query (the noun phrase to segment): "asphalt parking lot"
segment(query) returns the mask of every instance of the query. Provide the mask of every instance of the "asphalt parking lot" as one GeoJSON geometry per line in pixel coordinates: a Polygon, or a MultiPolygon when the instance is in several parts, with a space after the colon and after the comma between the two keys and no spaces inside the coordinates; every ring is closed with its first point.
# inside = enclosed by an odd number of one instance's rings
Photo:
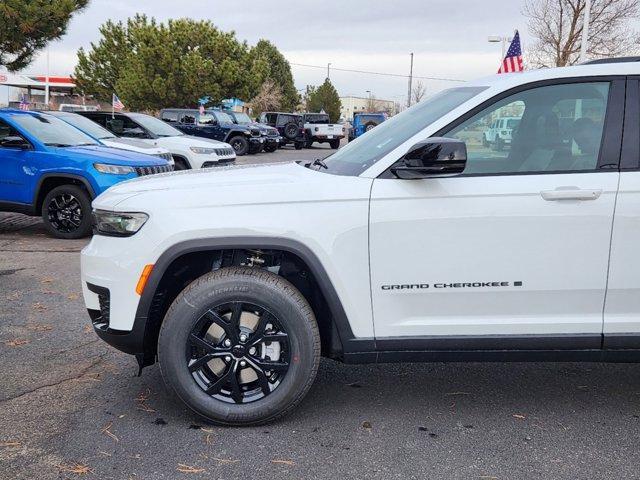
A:
{"type": "MultiPolygon", "coordinates": [[[[168,394],[156,364],[138,377],[135,360],[108,347],[94,335],[82,302],[79,280],[79,251],[88,241],[64,241],[48,238],[38,220],[0,213],[0,479],[51,479],[84,478],[110,479],[241,478],[470,478],[485,479],[566,478],[638,478],[640,417],[640,369],[638,365],[604,364],[539,363],[346,365],[324,360],[312,390],[293,414],[273,424],[254,428],[220,428],[205,424],[168,394]]],[[[314,159],[332,152],[319,147],[312,150],[281,149],[277,154],[242,158],[243,163],[314,159]]]]}

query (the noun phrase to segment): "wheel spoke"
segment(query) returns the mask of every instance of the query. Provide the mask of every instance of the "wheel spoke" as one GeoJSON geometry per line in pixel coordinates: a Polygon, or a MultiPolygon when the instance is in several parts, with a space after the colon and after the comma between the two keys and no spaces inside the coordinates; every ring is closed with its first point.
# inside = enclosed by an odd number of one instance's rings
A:
{"type": "Polygon", "coordinates": [[[288,335],[285,333],[275,332],[277,333],[274,333],[263,335],[259,342],[283,342],[288,340],[288,335]]]}
{"type": "Polygon", "coordinates": [[[207,363],[214,358],[215,358],[215,356],[211,354],[206,354],[196,360],[188,366],[190,372],[194,372],[198,370],[207,363]]]}
{"type": "Polygon", "coordinates": [[[218,349],[216,346],[206,340],[203,339],[192,333],[189,338],[189,342],[193,345],[200,348],[204,349],[208,353],[215,353],[218,349]]]}
{"type": "Polygon", "coordinates": [[[233,373],[233,368],[229,367],[227,371],[208,387],[205,392],[210,395],[215,394],[220,392],[221,388],[225,385],[229,378],[233,373]]]}
{"type": "Polygon", "coordinates": [[[238,374],[237,367],[238,363],[236,362],[234,366],[230,370],[230,374],[229,381],[231,388],[231,395],[235,403],[242,403],[242,398],[243,398],[238,379],[238,374]]]}
{"type": "Polygon", "coordinates": [[[289,364],[286,362],[265,360],[260,358],[251,357],[251,362],[255,364],[258,368],[264,371],[269,371],[269,370],[277,372],[283,372],[288,370],[289,364]]]}
{"type": "Polygon", "coordinates": [[[224,330],[225,333],[232,343],[237,344],[239,341],[239,337],[238,328],[233,326],[231,322],[227,321],[212,310],[210,310],[205,313],[204,317],[205,319],[214,323],[224,330]]]}

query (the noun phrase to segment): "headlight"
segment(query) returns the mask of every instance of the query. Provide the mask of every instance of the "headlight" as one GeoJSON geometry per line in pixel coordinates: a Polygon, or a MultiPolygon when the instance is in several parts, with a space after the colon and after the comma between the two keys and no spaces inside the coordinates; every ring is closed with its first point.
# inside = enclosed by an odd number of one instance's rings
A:
{"type": "Polygon", "coordinates": [[[190,150],[194,153],[198,154],[205,155],[215,154],[216,152],[214,148],[193,147],[190,147],[190,150]]]}
{"type": "Polygon", "coordinates": [[[94,163],[94,167],[98,172],[106,174],[124,175],[132,173],[135,173],[135,169],[133,167],[127,166],[114,165],[108,164],[94,163]]]}
{"type": "Polygon", "coordinates": [[[133,235],[139,231],[149,218],[147,214],[143,213],[129,213],[111,212],[100,210],[93,211],[96,233],[109,236],[129,236],[133,235]]]}

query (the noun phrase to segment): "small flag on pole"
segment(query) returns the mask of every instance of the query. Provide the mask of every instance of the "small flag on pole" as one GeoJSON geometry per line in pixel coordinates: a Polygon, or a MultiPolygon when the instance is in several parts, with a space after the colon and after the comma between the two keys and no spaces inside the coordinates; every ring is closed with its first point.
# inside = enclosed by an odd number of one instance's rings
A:
{"type": "Polygon", "coordinates": [[[497,73],[499,74],[508,73],[520,72],[524,70],[523,65],[523,59],[519,34],[520,33],[516,30],[515,34],[504,59],[497,73]]]}
{"type": "Polygon", "coordinates": [[[113,110],[122,111],[125,107],[124,105],[115,93],[112,96],[112,106],[113,110]]]}
{"type": "Polygon", "coordinates": [[[19,105],[19,109],[22,110],[28,111],[29,110],[29,106],[30,104],[25,94],[23,93],[22,92],[19,105]]]}

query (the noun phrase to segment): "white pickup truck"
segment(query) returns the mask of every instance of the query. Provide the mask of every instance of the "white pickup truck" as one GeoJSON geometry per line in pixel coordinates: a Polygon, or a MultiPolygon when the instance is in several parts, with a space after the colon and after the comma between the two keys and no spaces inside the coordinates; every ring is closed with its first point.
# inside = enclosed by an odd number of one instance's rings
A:
{"type": "Polygon", "coordinates": [[[345,137],[345,129],[343,125],[339,124],[331,124],[329,115],[322,113],[303,113],[304,121],[304,126],[306,137],[305,147],[310,149],[314,142],[324,143],[328,142],[333,150],[339,148],[341,139],[345,137]]]}

